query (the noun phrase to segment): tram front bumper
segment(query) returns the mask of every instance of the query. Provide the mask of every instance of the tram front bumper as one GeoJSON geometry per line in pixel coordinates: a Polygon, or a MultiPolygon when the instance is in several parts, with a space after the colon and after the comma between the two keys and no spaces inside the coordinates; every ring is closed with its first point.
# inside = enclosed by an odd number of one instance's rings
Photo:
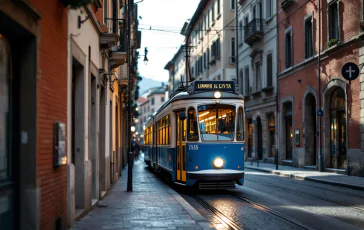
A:
{"type": "Polygon", "coordinates": [[[239,181],[243,179],[244,177],[244,171],[231,170],[225,169],[211,169],[209,170],[203,170],[195,172],[187,172],[188,178],[192,180],[201,181],[239,181]]]}

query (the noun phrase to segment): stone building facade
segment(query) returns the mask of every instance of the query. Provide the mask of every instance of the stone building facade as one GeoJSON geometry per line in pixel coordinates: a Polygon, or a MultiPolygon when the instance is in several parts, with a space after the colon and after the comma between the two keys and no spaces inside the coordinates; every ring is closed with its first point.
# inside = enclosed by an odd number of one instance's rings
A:
{"type": "Polygon", "coordinates": [[[277,83],[276,78],[277,48],[276,11],[276,0],[258,1],[253,1],[241,0],[239,5],[238,12],[240,12],[238,16],[238,41],[239,53],[238,57],[239,65],[239,77],[238,81],[241,93],[245,98],[245,102],[247,127],[245,140],[247,145],[245,159],[256,160],[273,163],[276,150],[277,129],[276,108],[277,83]]]}

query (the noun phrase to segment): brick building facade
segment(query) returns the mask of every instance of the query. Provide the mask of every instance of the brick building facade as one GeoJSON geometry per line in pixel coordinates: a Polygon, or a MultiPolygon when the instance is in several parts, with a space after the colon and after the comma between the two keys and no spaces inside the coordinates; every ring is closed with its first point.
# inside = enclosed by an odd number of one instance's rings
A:
{"type": "Polygon", "coordinates": [[[278,17],[278,34],[279,38],[278,51],[279,117],[279,157],[281,162],[298,167],[311,167],[319,170],[319,157],[322,153],[323,169],[327,171],[336,171],[353,175],[364,175],[364,155],[360,150],[360,77],[350,82],[343,78],[341,72],[343,65],[348,62],[352,62],[359,66],[359,51],[361,44],[360,18],[363,1],[321,0],[321,20],[318,15],[318,1],[281,1],[278,17]],[[318,116],[317,112],[320,107],[323,112],[323,116],[318,116]],[[319,41],[320,43],[320,65],[318,61],[319,41]],[[319,29],[319,23],[321,27],[321,33],[319,29]]]}
{"type": "Polygon", "coordinates": [[[60,1],[41,1],[37,0],[21,1],[3,0],[0,5],[0,46],[1,110],[1,162],[0,171],[1,177],[0,196],[2,203],[2,210],[0,214],[1,228],[8,229],[65,229],[67,220],[67,166],[54,167],[54,122],[66,123],[67,119],[67,35],[68,31],[67,18],[67,10],[62,6],[60,1]]]}

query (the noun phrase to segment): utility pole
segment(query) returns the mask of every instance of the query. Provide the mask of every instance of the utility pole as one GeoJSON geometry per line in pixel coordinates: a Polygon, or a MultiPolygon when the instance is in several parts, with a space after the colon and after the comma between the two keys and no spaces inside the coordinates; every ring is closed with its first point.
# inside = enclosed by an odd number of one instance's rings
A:
{"type": "MultiPolygon", "coordinates": [[[[321,70],[320,66],[321,50],[321,0],[318,0],[318,35],[319,39],[318,44],[319,42],[318,55],[318,103],[319,111],[321,108],[321,70]]],[[[321,115],[320,117],[317,113],[318,121],[318,130],[317,135],[319,139],[319,171],[322,172],[323,172],[323,165],[322,148],[321,129],[321,115]]]]}

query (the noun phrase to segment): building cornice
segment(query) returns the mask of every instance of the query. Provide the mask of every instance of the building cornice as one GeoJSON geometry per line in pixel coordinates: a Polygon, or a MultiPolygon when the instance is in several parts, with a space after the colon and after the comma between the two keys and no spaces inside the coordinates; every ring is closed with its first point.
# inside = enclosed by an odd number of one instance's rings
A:
{"type": "Polygon", "coordinates": [[[102,32],[101,27],[97,19],[89,5],[85,7],[84,7],[86,11],[87,14],[91,20],[93,25],[95,26],[99,34],[103,33],[102,32]]]}

